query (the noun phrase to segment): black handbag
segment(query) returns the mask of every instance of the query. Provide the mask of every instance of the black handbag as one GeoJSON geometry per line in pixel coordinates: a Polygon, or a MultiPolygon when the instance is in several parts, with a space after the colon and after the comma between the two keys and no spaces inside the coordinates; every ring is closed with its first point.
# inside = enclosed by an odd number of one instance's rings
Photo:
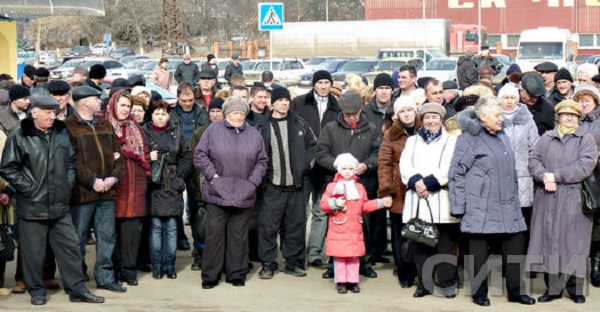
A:
{"type": "MultiPolygon", "coordinates": [[[[7,262],[13,261],[15,257],[14,257],[16,246],[15,240],[13,235],[8,224],[4,224],[0,226],[0,258],[4,259],[7,262]]],[[[2,216],[3,223],[8,223],[8,216],[7,207],[1,207],[0,210],[2,210],[2,216]]]]}
{"type": "Polygon", "coordinates": [[[165,162],[166,157],[166,153],[160,153],[159,151],[159,155],[157,160],[151,163],[151,174],[152,182],[157,184],[161,184],[160,183],[162,179],[162,174],[165,162]]]}
{"type": "Polygon", "coordinates": [[[596,212],[600,211],[600,183],[594,181],[590,179],[587,179],[582,182],[581,190],[582,204],[582,210],[584,214],[592,214],[596,212]]]}
{"type": "Polygon", "coordinates": [[[402,229],[401,234],[403,237],[417,243],[421,243],[430,247],[436,247],[438,244],[440,235],[439,231],[433,222],[433,217],[429,203],[426,198],[426,201],[431,219],[431,223],[426,221],[419,218],[419,214],[420,198],[417,203],[416,217],[412,218],[406,223],[402,229]]]}

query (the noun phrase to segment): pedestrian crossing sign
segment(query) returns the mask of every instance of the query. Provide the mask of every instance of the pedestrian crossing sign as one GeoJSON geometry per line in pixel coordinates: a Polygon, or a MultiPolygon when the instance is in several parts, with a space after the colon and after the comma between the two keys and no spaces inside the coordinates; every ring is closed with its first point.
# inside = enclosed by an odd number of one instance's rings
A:
{"type": "Polygon", "coordinates": [[[259,3],[259,10],[258,27],[259,31],[282,30],[284,21],[284,12],[283,3],[259,3]]]}

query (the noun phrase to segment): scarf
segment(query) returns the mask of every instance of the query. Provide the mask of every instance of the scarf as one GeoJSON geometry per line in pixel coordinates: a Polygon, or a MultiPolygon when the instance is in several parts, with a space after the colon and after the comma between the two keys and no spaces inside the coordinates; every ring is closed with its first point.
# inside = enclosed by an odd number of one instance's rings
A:
{"type": "Polygon", "coordinates": [[[568,134],[572,134],[577,130],[578,126],[578,125],[574,127],[570,128],[565,127],[561,125],[558,125],[557,129],[559,136],[561,139],[566,135],[568,134]]]}
{"type": "Polygon", "coordinates": [[[437,131],[436,132],[429,130],[424,127],[421,127],[417,132],[423,139],[426,143],[427,144],[431,143],[439,137],[441,136],[442,132],[442,127],[437,131]]]}
{"type": "Polygon", "coordinates": [[[115,134],[119,139],[123,156],[128,159],[139,162],[144,169],[149,170],[150,168],[145,156],[145,148],[146,144],[140,127],[135,121],[135,117],[130,114],[125,121],[119,121],[116,117],[116,106],[118,98],[123,94],[121,91],[114,93],[109,100],[108,107],[106,114],[106,119],[110,122],[114,129],[115,134]]]}
{"type": "Polygon", "coordinates": [[[336,187],[337,188],[341,185],[342,185],[346,192],[345,197],[346,200],[359,200],[360,198],[358,191],[355,184],[355,179],[345,180],[346,179],[342,179],[337,182],[336,187]]]}

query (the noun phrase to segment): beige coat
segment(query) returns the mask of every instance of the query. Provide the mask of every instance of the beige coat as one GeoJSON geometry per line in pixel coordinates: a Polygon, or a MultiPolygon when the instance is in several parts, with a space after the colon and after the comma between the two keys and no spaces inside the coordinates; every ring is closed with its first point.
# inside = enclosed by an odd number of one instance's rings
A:
{"type": "Polygon", "coordinates": [[[170,82],[170,75],[168,71],[168,70],[163,69],[158,65],[157,64],[153,71],[150,78],[150,81],[162,88],[166,90],[169,90],[170,82]]]}

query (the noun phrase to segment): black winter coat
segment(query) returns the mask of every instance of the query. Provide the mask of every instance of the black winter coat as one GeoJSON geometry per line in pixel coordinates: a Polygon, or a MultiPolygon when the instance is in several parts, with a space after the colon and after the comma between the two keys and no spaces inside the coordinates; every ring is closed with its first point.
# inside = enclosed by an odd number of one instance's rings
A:
{"type": "Polygon", "coordinates": [[[49,132],[46,136],[36,128],[31,116],[21,121],[21,126],[13,131],[9,137],[4,148],[0,170],[0,175],[11,185],[16,189],[17,197],[17,217],[27,220],[46,220],[60,218],[69,213],[69,204],[71,196],[71,192],[75,179],[75,155],[70,142],[65,123],[56,119],[49,132]]]}
{"type": "MultiPolygon", "coordinates": [[[[304,177],[308,175],[314,160],[316,149],[316,139],[308,123],[294,112],[290,111],[287,116],[288,124],[289,152],[290,162],[295,188],[300,189],[303,185],[304,177]]],[[[257,124],[256,128],[262,136],[264,141],[267,154],[270,160],[272,158],[271,141],[271,124],[270,126],[272,112],[268,111],[264,120],[257,124]]],[[[272,165],[270,161],[266,177],[268,181],[272,176],[272,165]]]]}
{"type": "Polygon", "coordinates": [[[478,75],[477,68],[474,62],[466,59],[465,57],[460,57],[457,63],[457,78],[460,91],[470,86],[478,83],[478,75]]]}
{"type": "Polygon", "coordinates": [[[165,155],[165,164],[162,171],[162,178],[159,184],[150,183],[148,189],[150,193],[150,215],[154,217],[176,217],[183,215],[183,196],[182,194],[185,189],[184,177],[188,175],[191,171],[193,163],[193,155],[186,143],[180,128],[171,122],[165,131],[155,132],[151,129],[150,122],[142,127],[148,141],[151,151],[158,150],[160,155],[165,155]]]}
{"type": "Polygon", "coordinates": [[[242,75],[243,75],[242,65],[238,63],[237,67],[234,63],[230,63],[226,68],[224,75],[225,80],[229,83],[232,75],[238,73],[242,75]]]}
{"type": "Polygon", "coordinates": [[[537,101],[534,105],[529,105],[525,104],[532,115],[539,133],[540,137],[547,131],[554,129],[555,123],[555,118],[554,109],[552,105],[543,97],[539,97],[537,101]]]}

